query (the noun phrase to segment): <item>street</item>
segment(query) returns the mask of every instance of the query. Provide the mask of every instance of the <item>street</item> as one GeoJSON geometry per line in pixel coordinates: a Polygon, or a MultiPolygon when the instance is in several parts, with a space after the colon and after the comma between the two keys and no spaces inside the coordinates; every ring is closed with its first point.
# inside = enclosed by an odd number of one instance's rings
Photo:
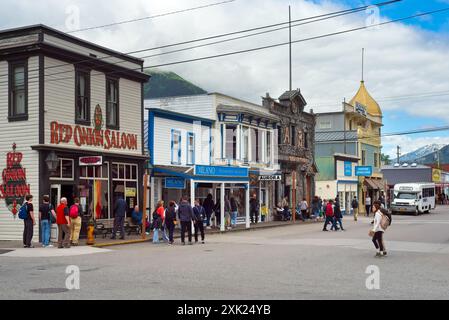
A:
{"type": "Polygon", "coordinates": [[[393,216],[393,223],[386,233],[385,241],[389,256],[376,259],[373,244],[367,235],[371,219],[362,216],[357,223],[350,217],[345,217],[343,221],[346,232],[322,232],[322,223],[279,227],[246,232],[231,233],[207,236],[205,245],[182,246],[178,244],[170,247],[165,244],[154,245],[147,243],[98,249],[81,247],[68,250],[48,249],[20,249],[10,252],[0,250],[1,299],[187,299],[201,300],[210,299],[230,300],[241,299],[262,299],[275,300],[298,299],[449,299],[449,293],[449,207],[439,207],[430,214],[418,216],[393,216]],[[71,265],[80,267],[80,290],[70,290],[66,289],[66,268],[71,265]],[[365,272],[369,266],[378,266],[380,273],[380,286],[378,290],[368,290],[366,284],[369,275],[365,272]],[[46,250],[46,257],[40,257],[32,251],[42,252],[46,250]]]}

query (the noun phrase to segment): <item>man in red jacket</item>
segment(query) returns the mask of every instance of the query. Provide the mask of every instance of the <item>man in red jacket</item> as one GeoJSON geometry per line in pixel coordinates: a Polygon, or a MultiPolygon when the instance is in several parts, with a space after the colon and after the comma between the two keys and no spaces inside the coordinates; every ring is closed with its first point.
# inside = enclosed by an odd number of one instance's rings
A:
{"type": "Polygon", "coordinates": [[[58,248],[70,248],[70,240],[71,236],[70,229],[70,225],[71,223],[69,215],[69,209],[67,206],[67,198],[61,198],[60,204],[56,210],[57,216],[56,222],[58,226],[58,248]]]}
{"type": "Polygon", "coordinates": [[[332,223],[334,229],[336,229],[335,221],[334,217],[333,202],[334,204],[333,200],[330,200],[327,205],[326,208],[325,216],[326,216],[325,222],[323,227],[323,231],[328,231],[327,229],[327,225],[330,223],[332,223]]]}

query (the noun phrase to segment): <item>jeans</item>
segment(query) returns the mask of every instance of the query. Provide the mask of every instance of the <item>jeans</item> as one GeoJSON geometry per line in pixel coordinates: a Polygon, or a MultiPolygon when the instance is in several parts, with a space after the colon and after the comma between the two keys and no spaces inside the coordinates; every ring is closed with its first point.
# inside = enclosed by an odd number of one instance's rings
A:
{"type": "Polygon", "coordinates": [[[329,216],[326,216],[326,218],[323,228],[323,230],[327,230],[327,225],[331,222],[332,224],[332,228],[330,229],[336,229],[336,226],[334,218],[329,216]]]}
{"type": "Polygon", "coordinates": [[[24,246],[31,246],[31,244],[33,236],[33,231],[34,226],[33,225],[33,221],[30,219],[26,219],[28,220],[24,220],[24,224],[23,241],[24,246]]]}
{"type": "Polygon", "coordinates": [[[166,224],[164,223],[162,227],[163,239],[164,241],[169,242],[169,236],[167,234],[167,230],[168,232],[166,224]]]}
{"type": "Polygon", "coordinates": [[[206,212],[207,225],[208,227],[210,226],[210,222],[212,214],[212,212],[206,212]]]}
{"type": "Polygon", "coordinates": [[[191,221],[181,221],[181,242],[184,243],[185,243],[185,233],[187,230],[189,243],[193,242],[192,241],[192,232],[191,221]]]}
{"type": "Polygon", "coordinates": [[[259,220],[259,214],[258,210],[252,210],[250,214],[250,217],[251,223],[254,223],[254,217],[255,219],[255,223],[257,224],[259,220]]]}
{"type": "Polygon", "coordinates": [[[365,206],[366,210],[366,216],[369,217],[370,213],[370,211],[371,205],[367,205],[365,206]]]}
{"type": "Polygon", "coordinates": [[[195,239],[195,242],[198,242],[198,232],[202,233],[201,234],[201,239],[203,242],[205,238],[204,229],[204,225],[202,221],[200,222],[195,222],[194,227],[195,231],[194,235],[195,239]]]}
{"type": "Polygon", "coordinates": [[[238,212],[236,211],[234,212],[232,212],[231,215],[231,225],[234,226],[237,224],[237,218],[238,212]]]}
{"type": "Polygon", "coordinates": [[[174,234],[175,224],[172,222],[166,222],[166,226],[168,230],[169,236],[169,242],[172,243],[174,242],[174,234]]]}
{"type": "Polygon", "coordinates": [[[120,235],[121,239],[124,239],[125,234],[125,230],[124,223],[125,217],[117,216],[116,216],[114,220],[114,224],[113,233],[111,239],[115,239],[116,237],[117,230],[120,229],[120,235]]]}
{"type": "Polygon", "coordinates": [[[41,224],[42,242],[43,246],[48,246],[50,243],[50,232],[51,226],[49,220],[43,220],[42,219],[41,224]]]}
{"type": "Polygon", "coordinates": [[[155,228],[153,231],[153,243],[159,243],[159,229],[155,228]]]}
{"type": "Polygon", "coordinates": [[[342,223],[342,219],[340,218],[335,218],[335,230],[337,226],[337,222],[340,226],[341,230],[344,230],[342,223]]]}

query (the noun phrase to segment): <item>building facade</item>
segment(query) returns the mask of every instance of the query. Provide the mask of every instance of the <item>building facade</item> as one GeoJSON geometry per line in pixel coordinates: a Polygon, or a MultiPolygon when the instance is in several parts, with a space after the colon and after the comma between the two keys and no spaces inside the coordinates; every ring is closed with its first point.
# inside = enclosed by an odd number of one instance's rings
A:
{"type": "Polygon", "coordinates": [[[263,106],[269,109],[272,114],[278,116],[280,120],[278,139],[278,154],[282,175],[282,180],[277,183],[275,199],[279,202],[286,196],[293,207],[293,190],[296,190],[296,203],[305,198],[310,204],[315,194],[315,176],[317,172],[317,168],[315,162],[315,127],[316,119],[313,112],[308,113],[303,110],[307,104],[299,89],[292,91],[286,91],[277,101],[270,97],[268,93],[263,99],[263,106]]]}
{"type": "MultiPolygon", "coordinates": [[[[249,214],[249,203],[250,197],[256,197],[260,207],[265,206],[271,209],[274,205],[275,181],[280,179],[279,167],[277,163],[277,129],[280,119],[261,106],[217,93],[203,95],[145,100],[145,106],[154,112],[159,109],[180,115],[180,113],[194,117],[189,121],[205,123],[209,121],[211,126],[209,140],[203,136],[202,145],[210,145],[208,162],[188,164],[189,175],[182,177],[197,182],[196,188],[192,183],[189,194],[199,198],[205,198],[208,194],[212,194],[215,201],[221,202],[224,209],[224,199],[233,197],[239,202],[238,222],[250,227],[249,214]]],[[[151,142],[148,149],[158,150],[158,141],[151,142]]],[[[152,121],[158,122],[157,118],[153,120],[149,114],[149,127],[152,128],[152,121]]],[[[181,145],[181,161],[182,162],[183,147],[181,145]]],[[[171,163],[172,166],[183,166],[175,163],[171,163]]],[[[175,172],[164,172],[175,176],[175,172]]],[[[150,130],[149,137],[150,142],[152,134],[150,130]]],[[[159,171],[156,165],[155,174],[159,171]]],[[[172,141],[171,145],[179,143],[172,141]]],[[[166,131],[173,128],[165,128],[166,131]]]]}
{"type": "MultiPolygon", "coordinates": [[[[364,213],[366,196],[370,195],[371,199],[378,199],[382,193],[386,190],[382,174],[380,170],[381,166],[381,146],[382,113],[380,107],[377,103],[369,94],[365,86],[362,80],[359,90],[349,103],[343,102],[342,111],[327,113],[321,113],[317,115],[316,139],[316,160],[319,172],[330,172],[334,166],[334,159],[336,154],[342,154],[354,157],[359,159],[356,171],[359,181],[357,196],[360,204],[359,212],[364,213]]],[[[329,177],[322,174],[317,180],[324,181],[329,177]]],[[[348,199],[343,199],[346,204],[348,199]]],[[[338,195],[336,193],[331,199],[338,195]]]]}
{"type": "MultiPolygon", "coordinates": [[[[145,162],[143,139],[143,85],[150,77],[142,73],[143,61],[76,38],[41,25],[0,32],[0,74],[5,75],[0,86],[0,110],[4,116],[0,121],[0,131],[3,138],[0,142],[0,153],[5,159],[2,166],[3,179],[0,191],[0,240],[18,240],[22,238],[23,223],[16,216],[26,194],[33,194],[36,218],[43,195],[50,195],[53,205],[58,204],[62,196],[72,205],[74,198],[79,196],[85,217],[83,230],[89,216],[98,219],[112,219],[114,200],[119,196],[125,197],[130,209],[141,201],[143,167],[145,162]]],[[[35,238],[40,234],[36,224],[35,238]]]]}

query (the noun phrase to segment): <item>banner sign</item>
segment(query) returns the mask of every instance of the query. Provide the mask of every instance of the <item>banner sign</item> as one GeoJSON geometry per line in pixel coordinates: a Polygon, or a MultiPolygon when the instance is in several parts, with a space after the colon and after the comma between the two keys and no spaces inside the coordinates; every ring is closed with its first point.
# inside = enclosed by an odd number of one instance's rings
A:
{"type": "Polygon", "coordinates": [[[282,176],[280,175],[262,175],[260,176],[259,177],[259,181],[280,181],[282,180],[282,176]]]}
{"type": "Polygon", "coordinates": [[[367,177],[372,176],[373,171],[372,166],[356,166],[355,169],[355,175],[358,176],[363,176],[367,177]]]}
{"type": "Polygon", "coordinates": [[[200,176],[223,177],[249,177],[249,169],[247,168],[233,167],[205,166],[201,165],[196,165],[195,168],[195,175],[200,176]]]}
{"type": "Polygon", "coordinates": [[[100,166],[104,163],[103,162],[102,156],[91,156],[89,157],[80,157],[79,160],[79,165],[82,166],[100,166]]]}
{"type": "Polygon", "coordinates": [[[352,176],[352,171],[353,173],[352,166],[352,162],[344,162],[344,175],[349,177],[352,176]]]}
{"type": "Polygon", "coordinates": [[[186,187],[186,180],[183,178],[179,178],[176,177],[172,178],[165,178],[165,188],[168,189],[175,189],[184,190],[186,187]]]}

